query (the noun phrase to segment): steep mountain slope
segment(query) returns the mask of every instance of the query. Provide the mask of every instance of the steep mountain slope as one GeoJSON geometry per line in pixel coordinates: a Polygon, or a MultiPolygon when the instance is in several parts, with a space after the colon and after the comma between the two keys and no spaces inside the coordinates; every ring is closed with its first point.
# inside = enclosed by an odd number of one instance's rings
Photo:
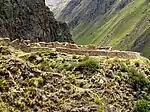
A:
{"type": "Polygon", "coordinates": [[[57,5],[61,0],[45,0],[46,5],[52,9],[56,7],[57,5]]]}
{"type": "Polygon", "coordinates": [[[52,11],[54,12],[56,18],[57,18],[61,15],[59,15],[61,12],[67,5],[71,0],[61,0],[57,5],[52,11]]]}
{"type": "Polygon", "coordinates": [[[70,35],[69,29],[66,23],[56,21],[53,14],[45,4],[45,0],[31,0],[33,1],[27,0],[1,0],[0,3],[0,36],[3,37],[8,37],[12,39],[18,38],[21,39],[29,39],[33,41],[64,41],[73,42],[71,38],[71,33],[70,35]]]}
{"type": "Polygon", "coordinates": [[[148,0],[106,0],[108,1],[102,0],[78,0],[76,1],[72,0],[72,2],[68,3],[67,7],[60,13],[58,19],[61,20],[67,21],[70,27],[72,28],[72,32],[75,40],[77,44],[90,44],[90,43],[102,46],[113,46],[114,49],[125,50],[132,50],[140,52],[145,56],[146,56],[150,58],[149,46],[150,46],[149,36],[150,28],[150,1],[148,0]]]}

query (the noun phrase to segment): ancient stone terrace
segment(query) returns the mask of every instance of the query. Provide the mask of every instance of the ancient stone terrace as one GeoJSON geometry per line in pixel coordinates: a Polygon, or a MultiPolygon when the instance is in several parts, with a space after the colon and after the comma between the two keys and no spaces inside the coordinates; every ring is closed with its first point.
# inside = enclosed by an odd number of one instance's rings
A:
{"type": "Polygon", "coordinates": [[[79,45],[63,42],[62,43],[56,42],[48,42],[50,43],[43,42],[31,43],[30,40],[21,40],[21,41],[17,39],[11,42],[9,38],[0,38],[0,45],[3,46],[7,46],[7,47],[11,46],[15,48],[15,49],[19,49],[25,52],[29,52],[44,51],[49,51],[54,50],[52,51],[62,52],[70,54],[84,55],[97,56],[101,56],[116,57],[128,59],[128,58],[132,59],[139,58],[141,57],[139,53],[135,52],[128,51],[124,51],[112,50],[111,47],[98,47],[94,45],[79,45]]]}

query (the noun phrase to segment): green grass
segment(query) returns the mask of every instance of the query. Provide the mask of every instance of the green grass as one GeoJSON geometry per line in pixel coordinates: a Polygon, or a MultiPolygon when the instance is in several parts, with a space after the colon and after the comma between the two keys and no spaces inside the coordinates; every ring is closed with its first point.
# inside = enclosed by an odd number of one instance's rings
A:
{"type": "Polygon", "coordinates": [[[136,102],[136,106],[134,112],[150,112],[150,102],[145,100],[140,100],[136,102]]]}
{"type": "Polygon", "coordinates": [[[123,9],[111,19],[106,23],[99,29],[98,28],[96,38],[93,42],[94,44],[98,44],[107,42],[106,44],[108,44],[114,46],[115,46],[115,45],[118,41],[118,40],[120,41],[124,36],[125,38],[125,35],[132,31],[136,24],[140,19],[142,17],[138,17],[140,16],[139,11],[140,10],[141,12],[144,10],[140,8],[142,7],[143,8],[143,6],[142,6],[144,2],[145,1],[139,1],[135,2],[131,4],[123,9]],[[108,40],[106,40],[107,38],[105,37],[108,37],[108,40]],[[112,41],[108,42],[107,41],[111,40],[112,41]],[[137,8],[140,9],[138,10],[137,11],[137,8]]]}
{"type": "MultiPolygon", "coordinates": [[[[79,111],[85,110],[103,112],[108,109],[117,109],[117,111],[124,111],[128,110],[130,111],[135,110],[133,106],[136,101],[141,99],[146,100],[150,98],[149,89],[149,84],[150,79],[145,76],[150,72],[150,62],[145,60],[139,59],[125,59],[94,56],[75,55],[57,52],[50,51],[29,53],[27,54],[19,50],[23,56],[18,56],[18,50],[7,48],[6,50],[10,49],[12,54],[2,55],[0,61],[0,88],[1,92],[0,105],[0,111],[27,112],[36,111],[55,111],[66,111],[72,109],[79,111]],[[113,71],[114,77],[111,78],[106,75],[109,71],[113,71]],[[144,88],[137,90],[132,88],[134,87],[139,88],[144,88]],[[51,71],[48,70],[52,67],[51,71]],[[85,106],[79,107],[84,104],[85,106]]],[[[143,109],[147,108],[147,102],[141,102],[134,106],[138,109],[144,108],[143,109]]]]}
{"type": "MultiPolygon", "coordinates": [[[[98,16],[95,20],[88,22],[84,21],[82,22],[73,29],[72,32],[74,39],[74,41],[78,44],[84,44],[82,45],[88,44],[92,44],[106,46],[111,46],[116,49],[123,50],[130,50],[133,46],[136,40],[149,28],[149,24],[147,21],[150,14],[150,8],[148,4],[149,2],[146,0],[134,0],[134,1],[130,3],[124,8],[119,10],[115,10],[115,9],[120,1],[118,1],[113,5],[111,10],[106,13],[106,14],[98,16]]],[[[145,56],[149,56],[148,45],[145,45],[145,49],[142,50],[144,51],[139,51],[145,56]]],[[[78,10],[84,10],[80,8],[79,8],[78,10]]],[[[147,35],[146,35],[147,37],[149,36],[147,35]]]]}
{"type": "Polygon", "coordinates": [[[109,43],[109,45],[114,46],[116,46],[122,39],[123,38],[128,34],[130,34],[134,28],[136,28],[137,23],[141,21],[142,17],[146,15],[142,12],[148,7],[146,7],[147,5],[145,4],[140,5],[137,9],[136,7],[136,10],[134,12],[130,13],[127,15],[122,19],[121,20],[122,23],[118,24],[117,27],[113,33],[114,33],[114,37],[113,38],[109,43]]]}

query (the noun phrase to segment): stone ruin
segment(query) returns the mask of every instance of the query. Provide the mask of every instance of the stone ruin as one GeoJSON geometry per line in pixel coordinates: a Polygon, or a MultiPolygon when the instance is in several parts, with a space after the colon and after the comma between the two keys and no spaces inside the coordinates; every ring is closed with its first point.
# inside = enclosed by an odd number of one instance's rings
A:
{"type": "Polygon", "coordinates": [[[65,42],[48,42],[43,42],[33,43],[29,40],[21,40],[17,39],[12,41],[11,42],[9,38],[0,38],[0,45],[3,46],[7,46],[7,47],[11,46],[15,48],[15,49],[19,49],[25,52],[29,52],[44,51],[48,51],[52,50],[54,51],[66,53],[71,54],[83,55],[96,56],[101,56],[116,57],[128,59],[128,58],[132,59],[141,58],[140,53],[128,51],[111,50],[113,49],[110,47],[98,47],[94,45],[78,45],[65,42]]]}

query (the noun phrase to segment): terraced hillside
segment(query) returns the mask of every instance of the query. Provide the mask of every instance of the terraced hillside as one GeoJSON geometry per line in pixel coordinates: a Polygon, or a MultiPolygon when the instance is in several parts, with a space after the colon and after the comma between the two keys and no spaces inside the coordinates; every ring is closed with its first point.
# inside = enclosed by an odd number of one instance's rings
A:
{"type": "Polygon", "coordinates": [[[51,51],[53,50],[45,51],[24,52],[12,46],[8,45],[1,40],[0,47],[0,111],[5,112],[11,111],[13,112],[17,111],[18,112],[34,112],[38,111],[45,112],[50,112],[54,111],[61,112],[80,112],[78,111],[87,112],[133,112],[149,112],[150,106],[150,61],[141,59],[129,59],[113,58],[97,56],[76,55],[59,52],[51,51]]]}
{"type": "Polygon", "coordinates": [[[149,35],[150,29],[150,1],[148,0],[106,0],[108,1],[100,0],[80,0],[76,1],[72,0],[64,9],[59,15],[58,19],[67,21],[70,26],[71,27],[75,42],[78,44],[88,44],[90,43],[102,46],[113,46],[114,49],[125,50],[132,50],[140,52],[145,56],[150,58],[150,39],[149,35]]]}

